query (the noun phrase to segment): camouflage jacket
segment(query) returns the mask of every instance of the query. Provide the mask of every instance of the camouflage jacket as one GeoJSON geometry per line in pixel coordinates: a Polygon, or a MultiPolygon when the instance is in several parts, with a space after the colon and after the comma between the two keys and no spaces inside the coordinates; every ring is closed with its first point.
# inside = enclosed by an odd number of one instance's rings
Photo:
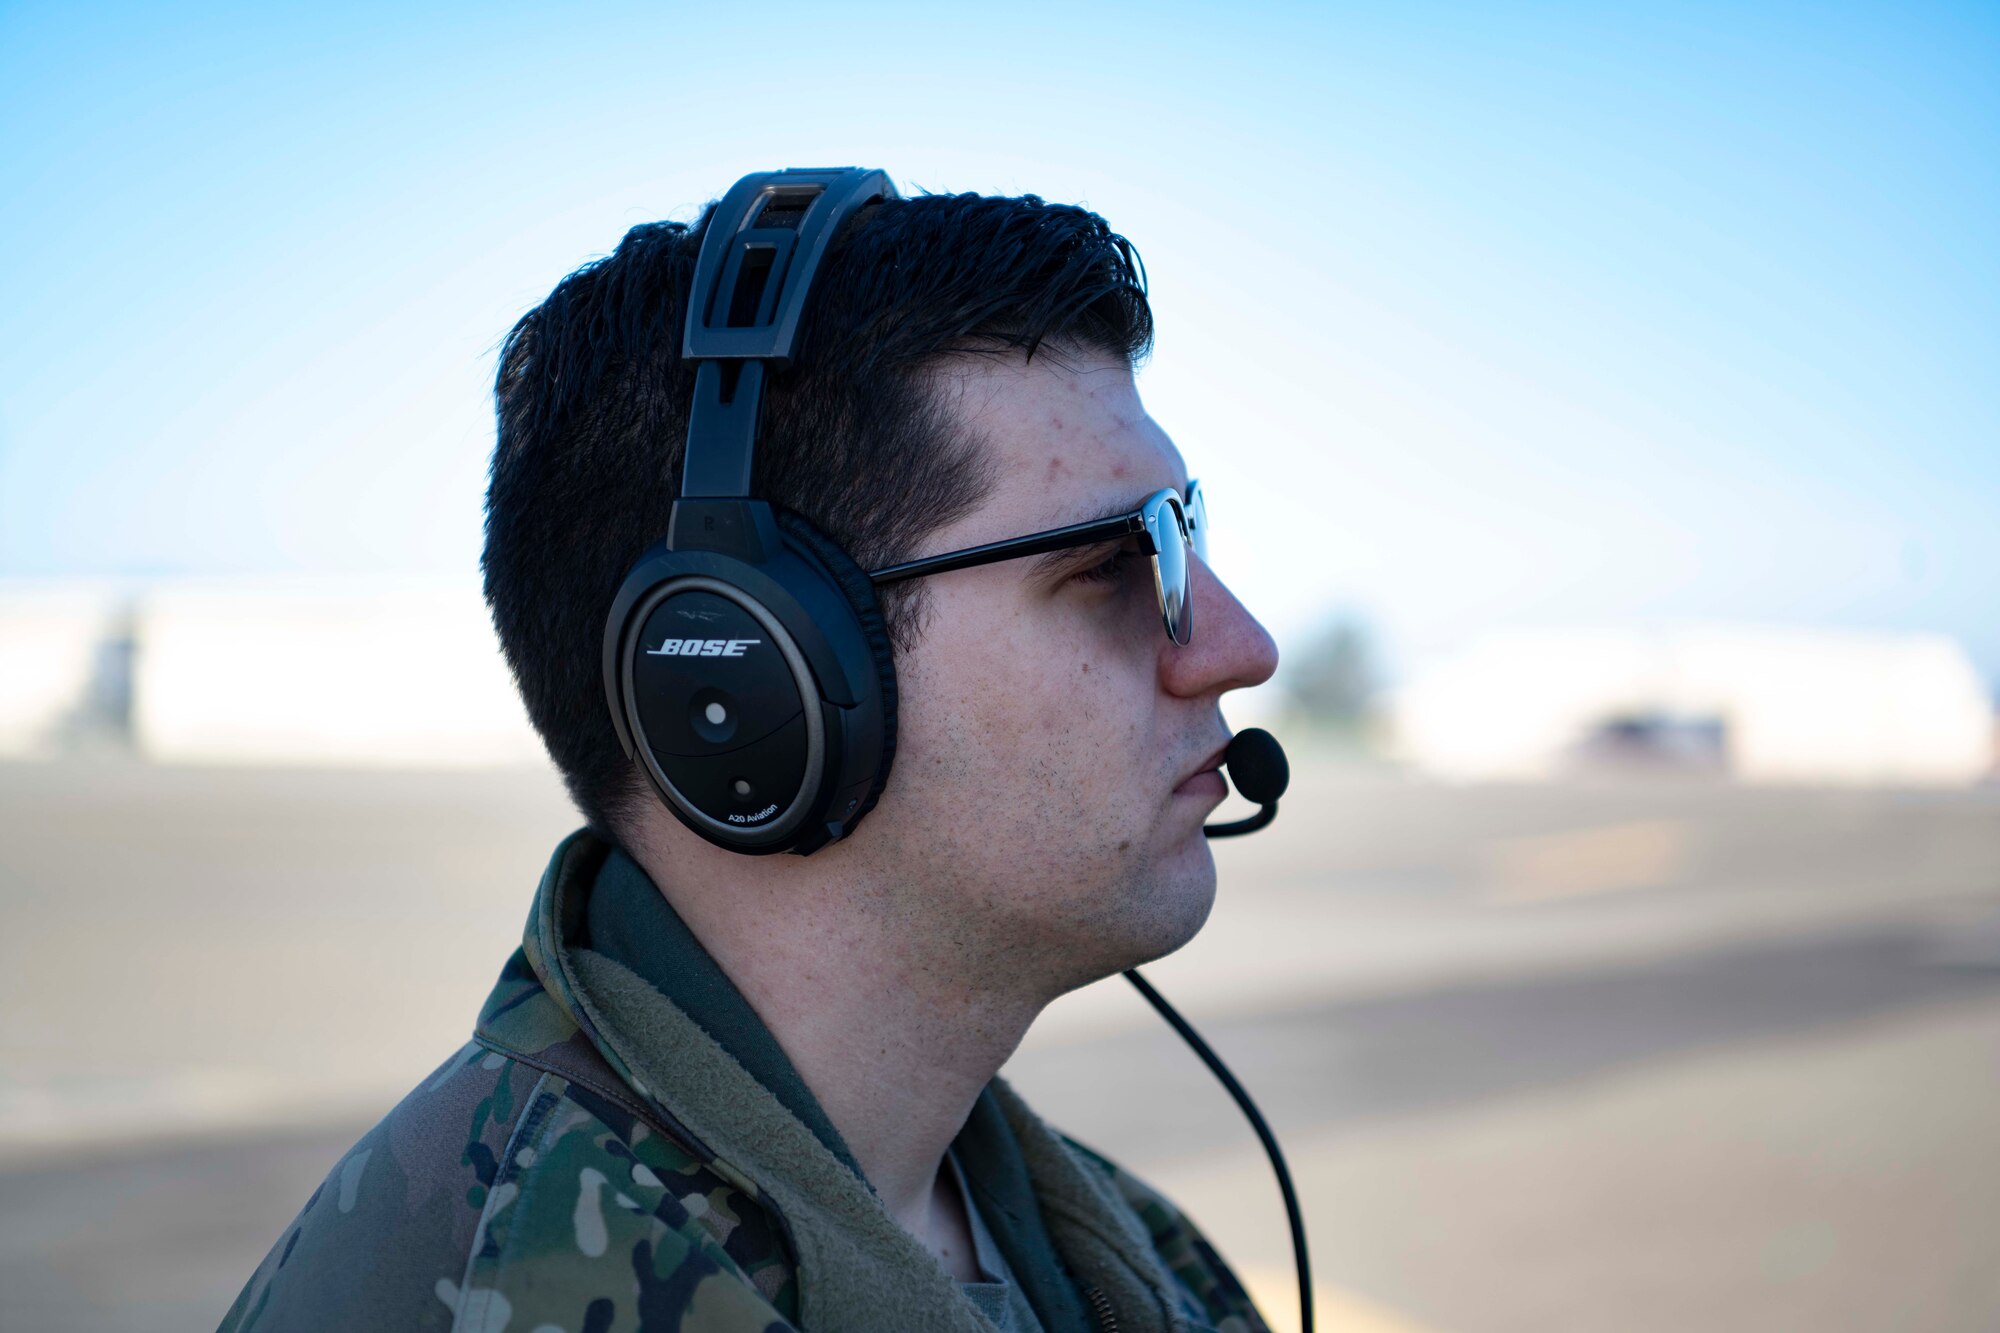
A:
{"type": "MultiPolygon", "coordinates": [[[[562,843],[543,878],[521,948],[510,958],[479,1016],[472,1038],[347,1152],[285,1230],[224,1317],[221,1331],[431,1329],[486,1333],[624,1333],[628,1330],[751,1333],[791,1330],[957,1330],[992,1333],[993,1327],[925,1248],[896,1223],[862,1179],[655,985],[579,941],[584,897],[610,848],[584,831],[562,843]]],[[[1007,1256],[1047,1333],[1261,1333],[1266,1327],[1234,1276],[1190,1223],[1160,1196],[1101,1157],[1053,1133],[997,1078],[976,1104],[965,1136],[984,1135],[983,1172],[966,1171],[982,1215],[1046,1240],[1007,1256]]]]}

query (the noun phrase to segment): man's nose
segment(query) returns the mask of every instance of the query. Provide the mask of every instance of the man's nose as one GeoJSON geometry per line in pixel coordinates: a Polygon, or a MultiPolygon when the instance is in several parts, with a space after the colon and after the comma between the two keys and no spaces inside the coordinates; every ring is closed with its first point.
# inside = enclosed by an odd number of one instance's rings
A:
{"type": "Polygon", "coordinates": [[[1194,611],[1191,642],[1178,648],[1169,644],[1163,656],[1163,681],[1169,691],[1187,698],[1259,685],[1273,677],[1278,661],[1278,650],[1272,637],[1206,564],[1190,554],[1191,602],[1194,611]]]}

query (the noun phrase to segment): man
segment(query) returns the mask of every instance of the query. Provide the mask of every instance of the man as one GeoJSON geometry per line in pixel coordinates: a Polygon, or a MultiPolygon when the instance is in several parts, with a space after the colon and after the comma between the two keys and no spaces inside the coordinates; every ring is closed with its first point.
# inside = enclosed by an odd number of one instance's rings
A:
{"type": "MultiPolygon", "coordinates": [[[[612,255],[571,275],[512,331],[501,356],[484,572],[496,626],[529,710],[589,826],[562,843],[543,877],[523,940],[479,1017],[473,1038],[339,1162],[239,1296],[224,1329],[695,1330],[1256,1330],[1264,1324],[1221,1259],[1170,1205],[1104,1159],[1053,1134],[995,1075],[1044,1006],[1060,994],[1179,948],[1206,920],[1215,887],[1202,819],[1223,799],[1221,695],[1269,678],[1277,655],[1267,633],[1190,553],[1191,640],[1161,631],[1164,595],[1134,538],[966,568],[885,587],[881,611],[896,655],[898,738],[887,788],[855,833],[808,856],[743,856],[698,837],[661,804],[619,744],[606,706],[598,656],[608,607],[636,556],[661,536],[675,497],[693,390],[679,335],[709,210],[700,224],[636,227],[612,255]]],[[[752,492],[809,519],[866,570],[1131,510],[1152,495],[1190,491],[1184,460],[1142,407],[1131,374],[1153,331],[1135,254],[1096,215],[1036,198],[893,198],[865,208],[836,235],[807,305],[794,364],[767,387],[752,492]]]]}

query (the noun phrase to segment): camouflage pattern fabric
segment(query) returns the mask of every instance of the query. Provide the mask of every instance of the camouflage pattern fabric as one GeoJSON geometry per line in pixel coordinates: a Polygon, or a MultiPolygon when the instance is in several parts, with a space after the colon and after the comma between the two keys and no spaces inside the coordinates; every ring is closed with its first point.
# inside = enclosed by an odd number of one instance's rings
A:
{"type": "MultiPolygon", "coordinates": [[[[796,1306],[790,1259],[774,1218],[743,1191],[636,1112],[630,1095],[530,1064],[474,1039],[364,1136],[331,1171],[255,1273],[220,1326],[227,1333],[303,1329],[564,1330],[568,1333],[603,1333],[672,1328],[763,1333],[791,1328],[796,1306]]],[[[556,1018],[545,991],[506,996],[526,960],[517,953],[496,992],[499,1028],[518,1038],[539,1027],[558,1038],[535,1052],[547,1064],[590,1069],[556,1018]]]]}
{"type": "MultiPolygon", "coordinates": [[[[472,1041],[446,1061],[345,1154],[274,1244],[221,1323],[220,1333],[430,1329],[477,1333],[777,1333],[797,1327],[796,1256],[782,1217],[742,1173],[710,1152],[615,1062],[543,959],[562,946],[561,873],[579,833],[560,848],[541,886],[524,945],[510,958],[479,1016],[472,1041]]],[[[1100,1156],[1077,1147],[1078,1158],[1107,1176],[1143,1223],[1175,1286],[1190,1333],[1265,1333],[1265,1326],[1235,1278],[1195,1228],[1165,1200],[1100,1156]]]]}
{"type": "Polygon", "coordinates": [[[1143,1222],[1154,1248],[1183,1296],[1183,1310],[1197,1327],[1208,1326],[1216,1333],[1270,1333],[1240,1281],[1202,1234],[1183,1213],[1145,1183],[1087,1147],[1065,1136],[1064,1140],[1086,1164],[1102,1172],[1143,1222]]]}

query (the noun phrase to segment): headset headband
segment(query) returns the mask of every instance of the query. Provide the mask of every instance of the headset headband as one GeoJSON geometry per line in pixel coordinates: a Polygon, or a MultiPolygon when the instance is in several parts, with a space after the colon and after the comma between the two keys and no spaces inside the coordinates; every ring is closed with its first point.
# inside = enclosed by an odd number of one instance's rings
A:
{"type": "Polygon", "coordinates": [[[684,336],[683,358],[698,363],[680,495],[689,499],[748,498],[765,373],[789,367],[807,297],[818,268],[840,224],[866,204],[899,197],[885,172],[858,168],[789,169],[746,176],[730,189],[711,215],[697,261],[684,336]]]}

